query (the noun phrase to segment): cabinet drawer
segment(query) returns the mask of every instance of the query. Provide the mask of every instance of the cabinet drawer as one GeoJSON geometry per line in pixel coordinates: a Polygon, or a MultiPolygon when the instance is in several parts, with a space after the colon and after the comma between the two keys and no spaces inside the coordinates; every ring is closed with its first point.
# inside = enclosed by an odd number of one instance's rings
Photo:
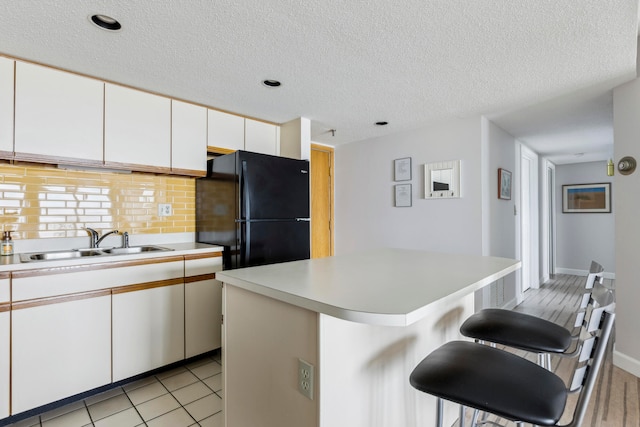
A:
{"type": "Polygon", "coordinates": [[[212,254],[208,254],[205,256],[185,256],[185,277],[188,277],[209,274],[222,270],[222,252],[212,254]]]}
{"type": "Polygon", "coordinates": [[[13,272],[13,302],[18,301],[84,292],[101,289],[179,278],[184,277],[184,262],[182,257],[177,256],[168,258],[157,258],[149,260],[128,261],[86,265],[71,267],[61,267],[13,272]]]}
{"type": "Polygon", "coordinates": [[[11,297],[10,292],[10,281],[8,273],[0,273],[0,304],[4,303],[5,302],[9,302],[11,297]]]}

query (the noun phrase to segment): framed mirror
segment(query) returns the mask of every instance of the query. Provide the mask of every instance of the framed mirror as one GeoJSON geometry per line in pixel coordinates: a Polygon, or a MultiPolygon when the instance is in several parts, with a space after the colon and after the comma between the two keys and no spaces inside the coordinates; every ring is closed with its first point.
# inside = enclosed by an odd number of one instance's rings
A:
{"type": "Polygon", "coordinates": [[[457,198],[461,197],[460,188],[460,160],[452,161],[440,162],[425,164],[424,168],[425,186],[425,193],[424,195],[426,199],[435,198],[457,198]]]}

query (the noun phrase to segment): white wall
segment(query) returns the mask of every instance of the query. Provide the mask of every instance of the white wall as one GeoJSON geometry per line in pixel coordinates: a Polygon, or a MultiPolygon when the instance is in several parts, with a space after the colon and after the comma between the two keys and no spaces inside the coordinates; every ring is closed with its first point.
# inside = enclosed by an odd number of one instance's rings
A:
{"type": "MultiPolygon", "coordinates": [[[[486,124],[486,133],[488,140],[488,166],[484,172],[488,177],[488,185],[485,192],[485,207],[483,211],[485,221],[488,226],[487,234],[485,239],[488,246],[488,251],[486,255],[510,258],[516,258],[516,217],[514,213],[517,192],[515,186],[520,184],[516,174],[516,158],[515,151],[516,141],[514,137],[487,119],[486,124]],[[498,168],[502,168],[512,172],[512,200],[499,199],[497,194],[498,190],[498,168]]],[[[483,306],[514,306],[516,299],[516,273],[511,273],[491,288],[492,293],[487,304],[486,297],[483,306]]]]}
{"type": "Polygon", "coordinates": [[[433,250],[452,253],[482,254],[481,117],[471,117],[417,130],[344,145],[336,148],[335,164],[335,232],[336,254],[386,247],[433,250]],[[462,199],[428,200],[423,198],[424,186],[423,167],[425,163],[454,160],[461,160],[461,185],[462,199]],[[393,207],[394,187],[393,174],[393,159],[412,157],[412,207],[393,207]]]}
{"type": "MultiPolygon", "coordinates": [[[[607,161],[594,162],[556,165],[556,272],[570,274],[585,274],[588,270],[591,260],[597,261],[605,268],[605,272],[611,274],[615,273],[615,209],[610,213],[562,213],[562,185],[614,182],[612,177],[607,176],[607,161]]],[[[612,184],[612,201],[615,200],[616,185],[612,184]]]]}
{"type": "MultiPolygon", "coordinates": [[[[616,338],[614,354],[614,364],[640,377],[640,341],[637,336],[640,325],[640,311],[637,306],[640,301],[640,264],[638,255],[640,238],[640,199],[637,195],[640,187],[640,170],[626,176],[616,173],[614,183],[617,196],[614,201],[615,221],[615,245],[616,259],[615,263],[617,312],[616,325],[616,338]]],[[[640,160],[640,145],[638,141],[640,133],[640,79],[636,79],[614,89],[614,162],[625,156],[633,156],[636,160],[640,160]]]]}

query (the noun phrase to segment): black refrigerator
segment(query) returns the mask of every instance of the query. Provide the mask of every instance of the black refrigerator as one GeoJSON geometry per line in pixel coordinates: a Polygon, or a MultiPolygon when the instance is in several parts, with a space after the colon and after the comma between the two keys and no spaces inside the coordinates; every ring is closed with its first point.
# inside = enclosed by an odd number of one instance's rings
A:
{"type": "Polygon", "coordinates": [[[306,259],[310,258],[310,219],[309,162],[281,157],[243,151],[237,151],[208,161],[207,177],[196,179],[196,241],[223,246],[223,266],[224,270],[306,259]]]}

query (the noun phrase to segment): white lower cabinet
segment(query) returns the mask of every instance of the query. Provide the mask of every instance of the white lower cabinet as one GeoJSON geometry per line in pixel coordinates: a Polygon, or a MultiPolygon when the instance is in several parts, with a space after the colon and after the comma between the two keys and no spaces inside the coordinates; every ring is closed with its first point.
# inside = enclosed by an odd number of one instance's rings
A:
{"type": "Polygon", "coordinates": [[[8,273],[0,273],[0,420],[9,416],[10,386],[10,293],[10,281],[8,273]]]}
{"type": "Polygon", "coordinates": [[[222,283],[214,278],[216,271],[222,270],[222,257],[218,253],[217,256],[185,260],[185,356],[188,358],[214,350],[221,347],[222,309],[222,283]]]}
{"type": "Polygon", "coordinates": [[[184,283],[174,285],[153,287],[134,291],[124,290],[113,295],[113,382],[117,381],[184,359],[184,283]]]}
{"type": "Polygon", "coordinates": [[[108,291],[84,295],[81,299],[63,298],[48,300],[40,304],[34,301],[30,304],[15,305],[12,311],[11,360],[12,378],[11,377],[12,415],[107,384],[111,383],[111,297],[108,291]]]}
{"type": "Polygon", "coordinates": [[[186,312],[185,339],[185,356],[188,358],[214,350],[221,346],[221,307],[222,283],[214,279],[210,279],[185,284],[185,308],[186,312]]]}
{"type": "Polygon", "coordinates": [[[10,315],[9,311],[3,311],[0,306],[0,342],[2,342],[2,346],[0,346],[0,420],[9,416],[9,407],[10,385],[9,381],[10,375],[10,346],[8,345],[10,341],[10,315]]]}

